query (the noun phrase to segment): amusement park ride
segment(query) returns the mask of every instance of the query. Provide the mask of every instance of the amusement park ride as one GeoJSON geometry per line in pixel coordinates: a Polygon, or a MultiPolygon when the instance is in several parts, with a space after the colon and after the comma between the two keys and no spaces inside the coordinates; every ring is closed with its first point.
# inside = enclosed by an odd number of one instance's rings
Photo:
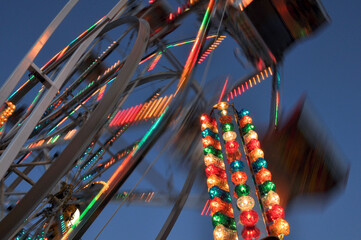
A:
{"type": "MultiPolygon", "coordinates": [[[[276,128],[278,122],[280,77],[278,69],[286,50],[299,40],[308,36],[327,21],[327,15],[318,0],[188,0],[176,8],[161,0],[150,1],[145,5],[137,0],[120,2],[106,15],[71,42],[40,68],[33,62],[50,36],[78,1],[70,0],[49,25],[0,90],[0,239],[79,239],[111,200],[162,200],[154,192],[138,193],[134,189],[127,193],[118,193],[119,189],[136,169],[144,175],[157,173],[151,169],[156,160],[149,167],[139,170],[138,165],[163,135],[171,134],[178,145],[186,148],[179,157],[190,160],[191,169],[180,193],[176,198],[173,209],[156,239],[163,239],[167,237],[184,206],[196,175],[203,174],[203,158],[206,165],[207,181],[210,199],[204,198],[210,205],[215,239],[282,239],[289,229],[269,172],[248,111],[233,108],[233,99],[268,78],[272,79],[272,106],[271,127],[276,128]],[[191,74],[226,37],[231,37],[238,43],[246,60],[254,68],[253,72],[232,85],[217,86],[219,95],[211,99],[204,96],[205,80],[199,81],[191,74]],[[194,38],[180,40],[172,37],[189,15],[201,19],[199,29],[194,38]],[[174,49],[184,45],[193,46],[185,61],[174,54],[174,49]],[[194,139],[186,138],[188,126],[193,126],[194,139]],[[157,65],[161,58],[166,62],[161,67],[157,65]],[[202,151],[200,136],[203,136],[204,155],[202,151]],[[201,127],[198,120],[205,111],[202,117],[201,127]]],[[[161,149],[177,148],[172,141],[161,149]]]]}

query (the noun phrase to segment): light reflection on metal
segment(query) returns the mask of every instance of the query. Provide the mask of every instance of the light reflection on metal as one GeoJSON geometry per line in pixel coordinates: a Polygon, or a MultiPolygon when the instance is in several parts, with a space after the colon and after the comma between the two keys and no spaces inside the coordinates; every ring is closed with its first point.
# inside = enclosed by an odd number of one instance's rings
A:
{"type": "Polygon", "coordinates": [[[219,1],[215,0],[210,0],[208,4],[207,9],[204,16],[195,41],[191,50],[188,57],[179,81],[175,95],[182,89],[185,87],[190,77],[195,64],[199,53],[203,44],[210,19],[214,11],[216,3],[219,1]]]}
{"type": "Polygon", "coordinates": [[[104,94],[104,92],[106,88],[107,85],[104,85],[100,88],[97,99],[96,100],[96,101],[100,101],[102,98],[104,94]]]}
{"type": "Polygon", "coordinates": [[[153,70],[159,61],[162,56],[162,53],[161,52],[159,53],[158,54],[154,59],[148,70],[149,71],[153,70]]]}
{"type": "Polygon", "coordinates": [[[201,215],[204,215],[205,211],[207,208],[210,200],[208,199],[205,204],[201,213],[201,215]]]}
{"type": "Polygon", "coordinates": [[[252,2],[254,1],[252,0],[241,0],[238,6],[239,6],[240,10],[242,11],[252,2]]]}
{"type": "Polygon", "coordinates": [[[73,136],[76,132],[78,130],[74,129],[72,130],[66,134],[66,137],[65,135],[64,140],[67,140],[73,137],[73,136]]]}

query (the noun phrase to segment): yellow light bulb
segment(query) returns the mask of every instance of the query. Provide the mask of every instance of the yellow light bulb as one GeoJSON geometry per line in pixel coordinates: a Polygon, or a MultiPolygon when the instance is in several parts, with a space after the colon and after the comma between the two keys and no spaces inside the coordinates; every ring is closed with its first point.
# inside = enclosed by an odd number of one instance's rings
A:
{"type": "Polygon", "coordinates": [[[279,195],[275,192],[271,190],[272,191],[269,191],[267,195],[262,198],[262,202],[264,206],[265,210],[266,209],[270,207],[275,204],[281,205],[280,204],[280,199],[279,195]]]}
{"type": "Polygon", "coordinates": [[[270,231],[272,235],[276,236],[283,235],[287,235],[291,232],[290,231],[289,225],[287,221],[281,218],[275,220],[272,225],[269,226],[270,231]]]}
{"type": "Polygon", "coordinates": [[[247,144],[253,139],[257,139],[258,141],[258,134],[254,131],[252,130],[251,129],[248,133],[243,136],[243,137],[245,144],[247,144]]]}
{"type": "Polygon", "coordinates": [[[228,142],[229,141],[235,140],[237,136],[237,134],[233,131],[230,131],[226,132],[222,135],[224,140],[228,142]]]}
{"type": "Polygon", "coordinates": [[[227,233],[224,226],[221,224],[220,224],[216,226],[213,233],[214,237],[215,240],[224,240],[227,238],[225,238],[227,234],[227,233]]]}
{"type": "Polygon", "coordinates": [[[213,164],[220,168],[224,170],[225,168],[225,166],[223,160],[217,157],[210,153],[211,154],[207,154],[204,158],[205,165],[207,166],[211,164],[213,164]]]}
{"type": "Polygon", "coordinates": [[[219,104],[218,102],[217,109],[220,110],[228,109],[229,105],[227,102],[220,102],[219,104]]]}
{"type": "Polygon", "coordinates": [[[237,203],[238,208],[242,210],[240,211],[248,211],[253,209],[255,202],[253,198],[249,196],[240,196],[242,197],[238,198],[237,203]]]}

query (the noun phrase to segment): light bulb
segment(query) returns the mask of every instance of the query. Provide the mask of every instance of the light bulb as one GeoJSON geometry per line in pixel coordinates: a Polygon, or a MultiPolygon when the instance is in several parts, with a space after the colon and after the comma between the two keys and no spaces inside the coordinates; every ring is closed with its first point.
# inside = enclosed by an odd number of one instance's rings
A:
{"type": "Polygon", "coordinates": [[[255,179],[257,184],[261,184],[265,182],[266,181],[270,181],[272,180],[272,176],[270,171],[265,168],[263,168],[257,172],[254,176],[255,176],[255,179]]]}
{"type": "Polygon", "coordinates": [[[279,195],[275,192],[271,190],[272,191],[269,191],[267,195],[262,198],[262,202],[264,206],[265,210],[266,209],[270,207],[275,204],[280,204],[280,199],[279,195]]]}
{"type": "Polygon", "coordinates": [[[259,218],[257,212],[253,210],[250,210],[246,211],[242,211],[240,215],[240,223],[247,227],[250,227],[255,226],[259,218]]]}
{"type": "Polygon", "coordinates": [[[247,144],[251,141],[250,140],[254,139],[258,139],[258,135],[255,131],[251,130],[249,131],[248,132],[248,133],[243,136],[243,137],[245,144],[247,144]]]}
{"type": "Polygon", "coordinates": [[[231,179],[234,184],[236,185],[245,184],[247,180],[247,176],[245,172],[241,171],[236,171],[238,172],[234,172],[231,176],[231,179]]]}
{"type": "Polygon", "coordinates": [[[255,203],[254,199],[250,196],[242,196],[237,199],[237,204],[238,208],[242,211],[248,211],[253,209],[255,203]]]}
{"type": "Polygon", "coordinates": [[[228,115],[224,115],[220,117],[219,116],[219,121],[223,124],[232,122],[232,116],[228,115]]]}
{"type": "Polygon", "coordinates": [[[252,118],[247,115],[243,116],[239,121],[239,124],[242,129],[246,124],[252,124],[252,118]]]}
{"type": "Polygon", "coordinates": [[[239,145],[237,141],[229,141],[225,143],[225,147],[227,151],[227,153],[233,153],[237,152],[239,145]]]}
{"type": "Polygon", "coordinates": [[[274,223],[269,226],[269,229],[272,235],[276,236],[283,235],[288,235],[290,231],[288,222],[285,220],[281,218],[280,218],[276,220],[275,219],[274,223]]]}
{"type": "Polygon", "coordinates": [[[224,140],[227,141],[231,141],[235,140],[237,136],[236,132],[232,131],[228,131],[228,132],[223,133],[223,135],[222,135],[224,140]]]}
{"type": "Polygon", "coordinates": [[[255,149],[248,154],[250,162],[252,163],[256,161],[259,158],[264,158],[264,153],[261,149],[257,148],[258,149],[255,149]]]}
{"type": "Polygon", "coordinates": [[[227,102],[220,102],[219,104],[218,102],[217,109],[220,110],[228,109],[229,105],[227,102]]]}

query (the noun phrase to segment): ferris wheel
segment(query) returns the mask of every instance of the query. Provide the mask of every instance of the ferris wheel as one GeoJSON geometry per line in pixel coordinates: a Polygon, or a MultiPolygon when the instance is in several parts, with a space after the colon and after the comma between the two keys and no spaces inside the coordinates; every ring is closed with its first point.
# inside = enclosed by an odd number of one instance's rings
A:
{"type": "MultiPolygon", "coordinates": [[[[0,92],[1,116],[0,142],[1,206],[0,239],[67,239],[80,238],[107,204],[117,195],[118,190],[162,137],[171,134],[177,136],[177,146],[172,142],[164,143],[160,152],[173,148],[181,153],[180,158],[196,160],[200,158],[198,133],[189,134],[185,129],[197,119],[197,112],[208,108],[211,103],[204,96],[204,82],[193,79],[192,74],[197,64],[201,64],[229,34],[240,44],[246,58],[255,68],[255,72],[229,87],[223,86],[221,99],[232,99],[268,77],[277,76],[277,65],[284,49],[291,44],[291,40],[280,47],[267,42],[257,29],[257,24],[251,25],[251,17],[243,12],[253,1],[195,1],[191,0],[172,11],[163,1],[153,1],[143,7],[137,2],[121,1],[106,15],[71,42],[40,68],[33,61],[41,47],[77,1],[70,1],[57,16],[7,81],[0,92]],[[170,38],[183,19],[192,13],[201,16],[203,20],[193,38],[175,39],[170,38]],[[189,44],[192,49],[184,65],[172,50],[189,44]],[[24,80],[23,75],[27,70],[30,77],[24,80]],[[216,27],[210,25],[211,17],[216,27]]],[[[191,169],[170,215],[156,239],[163,239],[167,237],[188,196],[199,165],[198,161],[191,161],[191,169]]],[[[278,84],[274,87],[275,117],[278,110],[278,84]]],[[[143,172],[143,178],[155,163],[156,159],[143,172]]],[[[148,201],[153,197],[152,193],[140,196],[148,201]]],[[[123,200],[135,193],[131,191],[121,196],[123,200]]]]}

